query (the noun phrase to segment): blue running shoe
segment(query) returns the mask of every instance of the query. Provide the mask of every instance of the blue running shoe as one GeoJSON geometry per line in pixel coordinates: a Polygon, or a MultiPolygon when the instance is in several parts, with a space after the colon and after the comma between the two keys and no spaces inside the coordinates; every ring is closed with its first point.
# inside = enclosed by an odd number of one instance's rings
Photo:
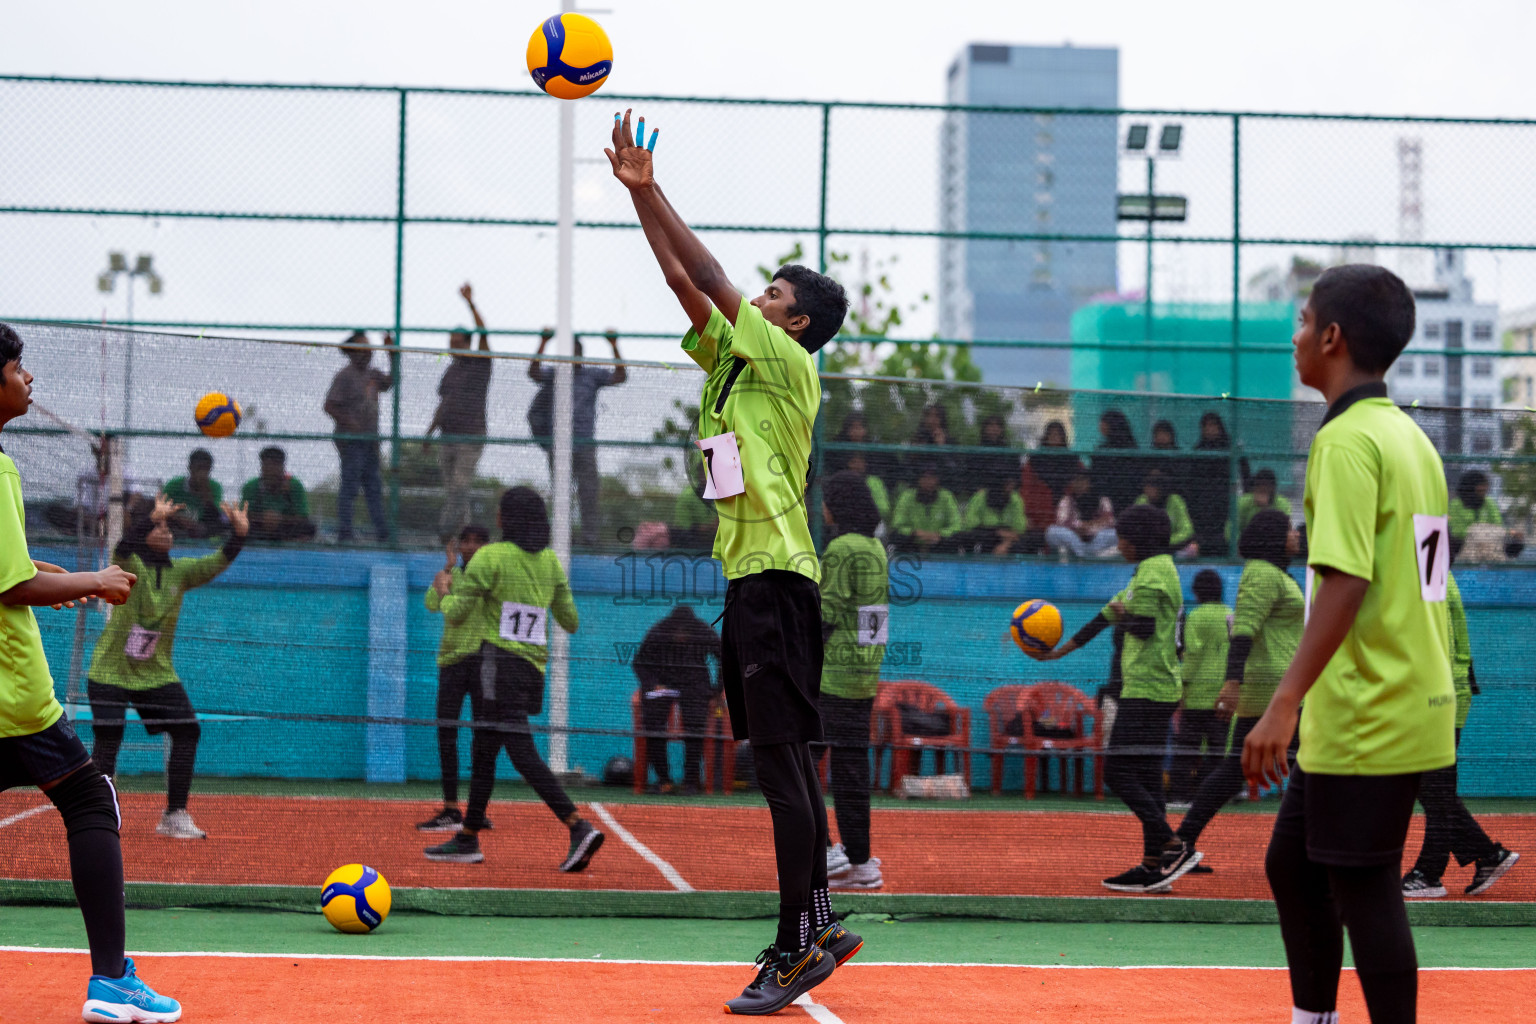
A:
{"type": "Polygon", "coordinates": [[[131,958],[125,958],[126,969],[123,977],[115,979],[97,975],[91,976],[88,987],[87,999],[82,1010],[82,1018],[88,1022],[159,1024],[178,1021],[181,1016],[181,1006],[176,1000],[160,995],[137,977],[134,963],[131,958]]]}

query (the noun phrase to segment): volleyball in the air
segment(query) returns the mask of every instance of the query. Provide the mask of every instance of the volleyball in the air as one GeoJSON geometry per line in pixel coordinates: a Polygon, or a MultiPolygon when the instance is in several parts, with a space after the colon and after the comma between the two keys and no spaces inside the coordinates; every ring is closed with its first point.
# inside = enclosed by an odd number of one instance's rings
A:
{"type": "Polygon", "coordinates": [[[1011,619],[1010,632],[1015,643],[1025,652],[1041,652],[1051,650],[1060,641],[1063,631],[1063,624],[1060,612],[1054,605],[1042,600],[1027,600],[1016,608],[1011,619]]]}
{"type": "Polygon", "coordinates": [[[242,417],[241,407],[238,402],[226,394],[218,392],[211,392],[203,396],[198,402],[195,409],[195,421],[198,427],[206,436],[218,438],[229,436],[239,427],[242,417]]]}
{"type": "Polygon", "coordinates": [[[359,864],[349,864],[337,869],[327,878],[321,894],[322,912],[329,923],[341,932],[358,934],[371,932],[379,927],[388,916],[391,905],[391,890],[386,880],[375,869],[359,864]]]}
{"type": "Polygon", "coordinates": [[[527,68],[536,85],[548,94],[561,99],[571,100],[587,96],[602,86],[612,70],[612,46],[606,33],[598,23],[580,14],[566,13],[549,17],[533,34],[527,48],[527,68]]]}

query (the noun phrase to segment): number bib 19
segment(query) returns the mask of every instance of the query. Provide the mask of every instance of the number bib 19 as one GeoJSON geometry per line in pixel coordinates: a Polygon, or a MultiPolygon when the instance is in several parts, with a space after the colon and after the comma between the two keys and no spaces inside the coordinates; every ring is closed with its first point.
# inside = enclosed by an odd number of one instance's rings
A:
{"type": "Polygon", "coordinates": [[[539,646],[547,646],[547,608],[503,601],[500,625],[500,636],[505,640],[519,642],[539,646]]]}
{"type": "Polygon", "coordinates": [[[1416,514],[1413,517],[1415,550],[1421,594],[1425,602],[1443,602],[1447,600],[1447,581],[1450,563],[1448,517],[1416,514]]]}
{"type": "Polygon", "coordinates": [[[859,606],[857,613],[857,629],[856,644],[862,647],[884,645],[888,643],[889,605],[859,606]]]}

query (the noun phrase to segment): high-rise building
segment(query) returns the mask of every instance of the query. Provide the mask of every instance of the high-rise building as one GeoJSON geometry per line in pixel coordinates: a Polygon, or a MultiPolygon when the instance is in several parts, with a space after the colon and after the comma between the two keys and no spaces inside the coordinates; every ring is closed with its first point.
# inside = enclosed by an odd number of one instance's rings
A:
{"type": "MultiPolygon", "coordinates": [[[[1112,236],[1116,233],[1117,120],[1114,116],[951,112],[942,126],[941,219],[945,231],[1112,236]]],[[[939,306],[941,335],[949,338],[1062,341],[1063,349],[977,348],[971,353],[989,383],[1069,383],[1071,323],[1072,313],[1094,297],[1117,290],[1115,242],[947,239],[941,243],[939,306]]],[[[1118,105],[1118,51],[1112,48],[1046,47],[971,44],[957,58],[948,71],[947,101],[956,105],[1115,109],[1118,105]]]]}

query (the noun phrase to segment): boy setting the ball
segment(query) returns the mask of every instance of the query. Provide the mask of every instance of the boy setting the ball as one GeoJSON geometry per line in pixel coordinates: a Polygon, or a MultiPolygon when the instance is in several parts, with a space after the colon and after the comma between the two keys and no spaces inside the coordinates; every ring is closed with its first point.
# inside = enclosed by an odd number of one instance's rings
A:
{"type": "Polygon", "coordinates": [[[849,302],[840,284],[802,266],[781,266],[761,296],[748,302],[731,284],[723,269],[670,205],[655,181],[651,151],[631,132],[629,113],[615,118],[609,159],[616,177],[628,188],[647,241],[692,325],[681,346],[707,374],[701,397],[699,432],[709,474],[704,497],[714,501],[720,523],[713,550],[728,581],[723,618],[721,675],[736,739],[751,741],[759,785],[771,811],[780,893],[780,913],[776,940],[756,958],[761,970],[742,994],[726,1003],[726,1012],[753,1015],[773,1014],[822,981],[858,950],[863,940],[842,928],[831,912],[826,880],[827,816],[809,744],[824,740],[818,705],[823,657],[818,561],[809,531],[805,500],[813,426],[822,393],[812,354],[832,338],[843,322],[849,302]]]}

